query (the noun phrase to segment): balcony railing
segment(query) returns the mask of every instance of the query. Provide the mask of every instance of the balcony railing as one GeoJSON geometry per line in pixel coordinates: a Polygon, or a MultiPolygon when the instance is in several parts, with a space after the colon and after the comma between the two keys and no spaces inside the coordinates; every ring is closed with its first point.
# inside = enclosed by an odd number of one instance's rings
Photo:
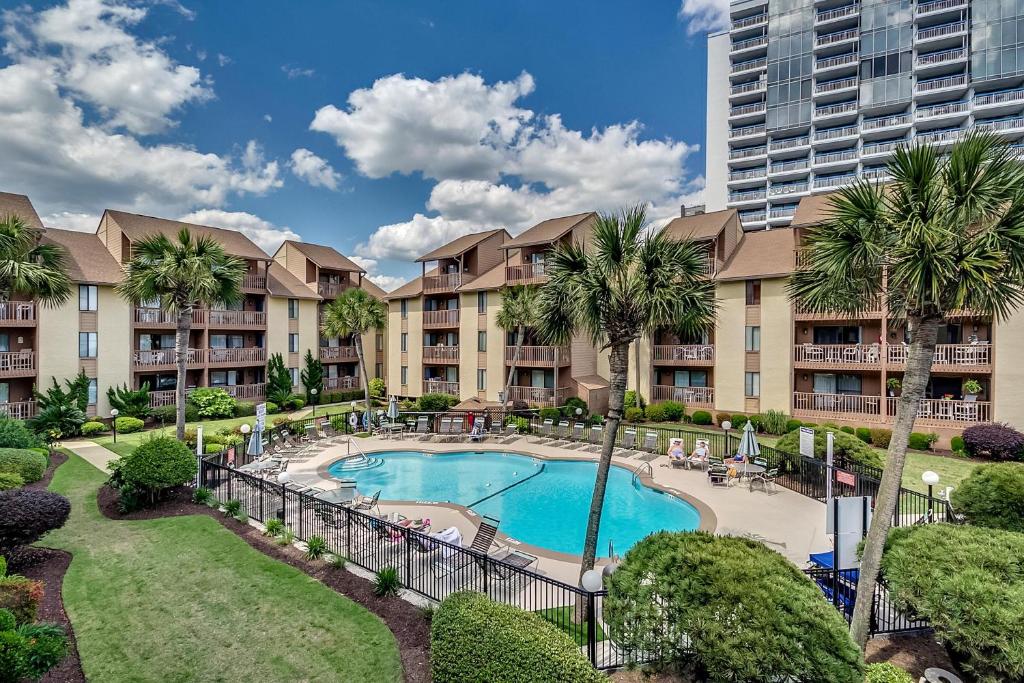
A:
{"type": "Polygon", "coordinates": [[[508,284],[529,284],[543,282],[546,278],[546,263],[526,263],[522,264],[506,266],[506,280],[508,284]]]}
{"type": "Polygon", "coordinates": [[[935,12],[953,10],[967,7],[969,0],[935,0],[931,2],[919,3],[916,7],[916,14],[919,16],[935,12]]]}
{"type": "Polygon", "coordinates": [[[849,77],[832,81],[824,82],[820,82],[815,85],[815,93],[820,94],[852,88],[857,86],[857,77],[849,77]]]}
{"type": "Polygon", "coordinates": [[[914,137],[925,143],[937,144],[940,143],[951,143],[955,142],[961,138],[963,134],[963,130],[958,129],[954,130],[948,130],[929,132],[919,132],[914,137]]]}
{"type": "Polygon", "coordinates": [[[453,327],[459,326],[460,317],[460,313],[459,309],[449,309],[447,310],[423,311],[423,327],[428,328],[453,327]]]}
{"type": "Polygon", "coordinates": [[[339,296],[343,291],[351,286],[349,283],[333,282],[319,282],[317,287],[319,295],[328,298],[333,298],[339,296]]]}
{"type": "Polygon", "coordinates": [[[243,289],[259,290],[266,290],[266,275],[248,274],[243,277],[242,286],[243,289]]]}
{"type": "Polygon", "coordinates": [[[0,353],[0,377],[21,377],[34,375],[36,371],[36,360],[35,353],[29,349],[16,352],[6,352],[0,353]]]}
{"type": "Polygon", "coordinates": [[[242,400],[262,399],[265,395],[266,383],[256,383],[254,384],[216,385],[211,385],[216,388],[224,389],[228,394],[237,399],[242,400]]]}
{"type": "Polygon", "coordinates": [[[739,215],[740,220],[743,225],[747,225],[755,223],[766,221],[766,212],[762,210],[758,211],[756,210],[752,211],[741,212],[739,215]]]}
{"type": "MultiPolygon", "coordinates": [[[[136,326],[174,326],[177,322],[177,315],[163,309],[147,307],[134,307],[133,321],[136,326]]],[[[204,326],[207,321],[207,311],[202,309],[193,310],[192,317],[192,326],[204,326]]]]}
{"type": "Polygon", "coordinates": [[[810,140],[809,136],[801,136],[782,139],[774,139],[771,141],[769,146],[771,151],[778,151],[806,146],[810,145],[810,140]]]}
{"type": "Polygon", "coordinates": [[[764,102],[757,102],[755,103],[747,104],[735,106],[730,108],[730,116],[732,117],[764,113],[766,106],[764,102]]]}
{"type": "Polygon", "coordinates": [[[797,193],[807,192],[809,188],[807,181],[795,183],[777,184],[772,186],[769,191],[769,196],[778,196],[797,193]]]}
{"type": "Polygon", "coordinates": [[[852,16],[856,16],[860,11],[860,5],[856,3],[824,11],[818,11],[815,16],[815,24],[821,24],[852,16]]]}
{"type": "Polygon", "coordinates": [[[814,113],[814,118],[821,118],[839,115],[852,112],[856,112],[858,106],[856,101],[833,104],[815,108],[814,113]]]}
{"type": "Polygon", "coordinates": [[[565,346],[524,346],[520,347],[519,360],[515,362],[516,350],[515,346],[506,346],[504,356],[506,365],[510,365],[514,362],[519,366],[530,366],[553,367],[557,365],[568,365],[571,357],[569,347],[565,346]]]}
{"type": "Polygon", "coordinates": [[[740,19],[733,20],[731,24],[731,29],[734,30],[749,28],[768,22],[768,16],[766,13],[751,16],[740,19]]]}
{"type": "Polygon", "coordinates": [[[960,114],[965,114],[969,112],[970,106],[969,102],[955,102],[928,106],[918,108],[916,112],[916,117],[918,120],[960,114]]]}
{"type": "MultiPolygon", "coordinates": [[[[991,365],[991,344],[937,344],[933,356],[933,367],[947,367],[951,366],[964,367],[983,367],[991,365]]],[[[888,362],[893,365],[905,365],[907,358],[909,347],[901,344],[888,346],[888,362]]]]}
{"type": "Polygon", "coordinates": [[[851,150],[846,150],[824,153],[816,153],[814,156],[814,165],[822,165],[850,161],[856,161],[858,157],[858,152],[855,149],[851,150]]]}
{"type": "Polygon", "coordinates": [[[1000,104],[1015,103],[1024,101],[1024,89],[1018,89],[1016,90],[976,95],[973,101],[975,106],[986,106],[1000,104]]]}
{"type": "MultiPolygon", "coordinates": [[[[794,306],[794,318],[801,320],[848,320],[862,318],[876,318],[881,316],[881,304],[879,300],[867,301],[863,308],[858,314],[854,315],[843,313],[824,313],[811,310],[799,304],[794,306]]],[[[796,249],[796,265],[801,267],[809,264],[809,252],[805,249],[796,249]]]]}
{"type": "Polygon", "coordinates": [[[930,92],[932,91],[958,87],[967,85],[968,81],[968,76],[964,74],[957,75],[917,82],[916,89],[918,93],[930,92]]]}
{"type": "Polygon", "coordinates": [[[424,293],[437,293],[452,292],[464,282],[463,274],[458,273],[442,274],[443,275],[428,276],[423,278],[423,289],[424,293]]]}
{"type": "Polygon", "coordinates": [[[773,174],[804,170],[808,169],[810,164],[807,158],[803,158],[789,161],[772,163],[770,167],[769,172],[773,174]]]}
{"type": "Polygon", "coordinates": [[[266,362],[266,349],[261,347],[244,347],[242,348],[211,348],[207,350],[207,356],[209,364],[262,364],[266,362]]]}
{"type": "Polygon", "coordinates": [[[731,129],[729,135],[730,139],[759,135],[764,135],[766,130],[764,123],[755,125],[731,129]]]}
{"type": "Polygon", "coordinates": [[[841,187],[854,182],[857,180],[856,174],[848,174],[850,175],[822,177],[814,178],[814,189],[825,189],[841,187]]]}
{"type": "Polygon", "coordinates": [[[766,155],[767,151],[765,146],[753,147],[730,150],[729,159],[732,160],[742,159],[766,155]]]}
{"type": "Polygon", "coordinates": [[[854,125],[842,127],[816,131],[814,135],[814,141],[819,142],[837,139],[858,135],[858,127],[854,125]]]}
{"type": "Polygon", "coordinates": [[[859,344],[800,344],[794,346],[794,362],[816,366],[858,366],[877,367],[881,365],[881,359],[880,348],[878,344],[867,345],[859,344]]]}
{"type": "Polygon", "coordinates": [[[231,327],[266,327],[266,314],[261,311],[225,310],[199,311],[208,316],[208,324],[212,327],[222,326],[231,327]]]}
{"type": "Polygon", "coordinates": [[[731,74],[735,74],[758,69],[766,68],[767,62],[766,58],[762,58],[736,63],[731,66],[731,74]]]}
{"type": "Polygon", "coordinates": [[[357,375],[350,376],[324,377],[324,389],[332,391],[348,390],[361,388],[361,378],[357,375]]]}
{"type": "Polygon", "coordinates": [[[738,52],[749,49],[765,46],[768,44],[768,40],[767,36],[759,36],[757,37],[748,39],[732,43],[731,48],[732,53],[738,52]]]}
{"type": "Polygon", "coordinates": [[[349,361],[354,362],[358,360],[358,354],[354,345],[343,345],[334,347],[326,346],[321,346],[319,350],[319,359],[324,362],[332,362],[349,361]]]}
{"type": "Polygon", "coordinates": [[[794,392],[793,397],[793,407],[794,413],[800,412],[822,417],[828,417],[841,419],[851,416],[857,416],[883,418],[882,397],[846,394],[794,392]]]}
{"type": "Polygon", "coordinates": [[[766,177],[766,172],[763,166],[755,169],[734,171],[729,173],[729,181],[740,181],[754,179],[760,179],[766,177]]]}
{"type": "Polygon", "coordinates": [[[24,420],[35,416],[37,412],[37,405],[35,400],[28,400],[26,401],[0,403],[0,415],[5,415],[13,419],[17,419],[24,420]]]}
{"type": "Polygon", "coordinates": [[[763,190],[756,190],[749,192],[745,192],[729,193],[729,202],[740,202],[762,200],[766,198],[766,192],[763,190]]]}
{"type": "Polygon", "coordinates": [[[709,408],[714,406],[714,387],[683,387],[660,385],[654,385],[652,389],[652,400],[656,402],[661,401],[675,401],[689,407],[698,407],[709,408]]]}
{"type": "Polygon", "coordinates": [[[654,345],[652,351],[652,358],[654,362],[690,364],[708,364],[714,362],[714,345],[706,344],[693,344],[689,345],[654,345]]]}
{"type": "Polygon", "coordinates": [[[875,130],[908,125],[912,122],[909,114],[899,114],[897,115],[889,116],[873,119],[863,121],[861,125],[861,129],[866,132],[875,130]]]}
{"type": "Polygon", "coordinates": [[[1008,131],[1015,131],[1024,128],[1024,117],[1013,117],[1015,118],[1004,119],[993,121],[976,121],[976,126],[979,130],[983,130],[995,132],[1008,131]]]}
{"type": "Polygon", "coordinates": [[[458,397],[459,395],[459,382],[453,382],[438,380],[423,380],[423,394],[436,393],[447,394],[458,397]]]}
{"type": "Polygon", "coordinates": [[[859,34],[859,30],[855,28],[817,36],[815,42],[815,47],[820,47],[834,44],[858,38],[859,34]]]}
{"type": "MultiPolygon", "coordinates": [[[[956,424],[968,424],[990,422],[992,418],[991,403],[986,401],[974,401],[947,399],[921,399],[916,418],[916,424],[929,424],[942,425],[951,423],[956,424]]],[[[886,413],[889,420],[895,417],[899,398],[887,397],[886,402],[886,413]]]]}
{"type": "Polygon", "coordinates": [[[882,166],[880,167],[865,167],[862,171],[862,178],[869,180],[876,180],[883,181],[890,180],[892,177],[887,167],[882,166]]]}
{"type": "Polygon", "coordinates": [[[816,60],[814,67],[814,71],[820,71],[858,63],[859,61],[859,52],[852,52],[844,54],[816,60]]]}
{"type": "Polygon", "coordinates": [[[966,32],[967,28],[967,22],[961,21],[917,30],[917,41],[939,38],[966,32]]]}
{"type": "MultiPolygon", "coordinates": [[[[175,349],[161,349],[159,350],[133,350],[133,364],[137,367],[170,366],[175,365],[175,349]]],[[[186,355],[186,364],[193,366],[206,364],[207,349],[189,348],[186,355]]]]}
{"type": "Polygon", "coordinates": [[[531,405],[551,406],[555,406],[564,404],[565,400],[569,395],[569,387],[555,388],[551,388],[524,386],[510,386],[508,399],[514,402],[524,402],[531,405]]]}
{"type": "Polygon", "coordinates": [[[786,206],[784,207],[773,207],[770,211],[770,219],[783,219],[792,218],[795,214],[795,206],[786,206]]]}
{"type": "Polygon", "coordinates": [[[767,82],[764,78],[760,80],[743,83],[731,86],[730,91],[730,95],[733,96],[750,93],[758,92],[767,88],[767,82]]]}
{"type": "Polygon", "coordinates": [[[429,361],[436,362],[459,362],[459,346],[454,345],[446,346],[425,346],[422,350],[422,358],[425,363],[429,361]]]}
{"type": "Polygon", "coordinates": [[[895,151],[900,144],[904,144],[905,140],[900,140],[898,141],[884,142],[868,144],[864,144],[862,148],[862,156],[891,153],[895,151]]]}
{"type": "Polygon", "coordinates": [[[8,301],[10,302],[0,303],[0,326],[36,326],[36,307],[33,302],[15,301],[8,301]]]}
{"type": "Polygon", "coordinates": [[[956,48],[952,49],[918,55],[916,59],[916,63],[918,67],[941,65],[941,64],[962,61],[968,57],[966,48],[956,48]]]}

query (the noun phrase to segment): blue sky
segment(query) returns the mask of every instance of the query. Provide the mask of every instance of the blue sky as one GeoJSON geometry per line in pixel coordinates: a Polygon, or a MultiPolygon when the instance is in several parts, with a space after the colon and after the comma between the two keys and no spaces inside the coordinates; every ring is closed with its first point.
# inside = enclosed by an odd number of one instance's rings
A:
{"type": "Polygon", "coordinates": [[[676,213],[679,203],[699,199],[704,160],[705,29],[719,20],[716,0],[613,2],[348,1],[343,3],[201,2],[122,3],[117,0],[69,0],[65,3],[4,4],[0,90],[11,93],[0,106],[0,149],[10,161],[0,171],[0,190],[28,193],[51,226],[93,230],[101,210],[111,207],[241,229],[269,249],[289,236],[327,244],[358,258],[387,289],[417,272],[410,257],[467,231],[506,226],[513,234],[546,217],[645,200],[658,220],[676,213]]]}

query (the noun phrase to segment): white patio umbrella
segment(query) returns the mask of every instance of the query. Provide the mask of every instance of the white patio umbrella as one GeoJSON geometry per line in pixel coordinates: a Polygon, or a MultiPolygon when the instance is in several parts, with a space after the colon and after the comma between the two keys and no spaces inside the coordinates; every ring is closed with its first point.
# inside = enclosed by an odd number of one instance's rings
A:
{"type": "Polygon", "coordinates": [[[250,456],[257,457],[263,454],[262,433],[259,429],[253,429],[246,451],[246,454],[250,456]]]}
{"type": "Polygon", "coordinates": [[[389,398],[389,402],[387,412],[387,417],[392,421],[398,420],[399,414],[399,409],[397,397],[393,395],[389,398]]]}
{"type": "Polygon", "coordinates": [[[737,450],[737,454],[745,457],[748,461],[760,455],[760,448],[756,438],[755,432],[749,420],[745,425],[741,439],[737,450]]]}

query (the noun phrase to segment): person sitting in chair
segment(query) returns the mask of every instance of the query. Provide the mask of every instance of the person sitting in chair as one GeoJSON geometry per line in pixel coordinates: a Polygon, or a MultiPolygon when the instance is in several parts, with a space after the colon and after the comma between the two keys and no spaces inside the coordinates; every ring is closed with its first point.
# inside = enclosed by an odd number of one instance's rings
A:
{"type": "Polygon", "coordinates": [[[682,440],[677,438],[673,438],[670,443],[668,455],[672,461],[684,461],[684,452],[682,442],[682,440]]]}
{"type": "Polygon", "coordinates": [[[703,440],[697,440],[693,451],[688,458],[688,464],[692,466],[693,465],[703,466],[707,465],[710,453],[707,441],[703,440]]]}

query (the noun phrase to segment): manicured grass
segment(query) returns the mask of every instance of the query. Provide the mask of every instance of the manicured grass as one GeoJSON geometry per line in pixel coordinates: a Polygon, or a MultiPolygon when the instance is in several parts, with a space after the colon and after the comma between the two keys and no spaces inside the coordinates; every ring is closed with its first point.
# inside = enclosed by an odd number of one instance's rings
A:
{"type": "Polygon", "coordinates": [[[70,498],[73,512],[65,527],[46,536],[43,544],[73,552],[73,560],[64,580],[63,599],[73,625],[86,678],[97,681],[279,681],[322,680],[401,681],[402,669],[394,637],[376,616],[290,566],[266,557],[206,515],[139,521],[114,521],[103,517],[96,507],[96,491],[106,477],[86,462],[74,455],[56,473],[50,488],[70,498]]]}
{"type": "MultiPolygon", "coordinates": [[[[570,606],[565,606],[538,610],[535,613],[571,637],[580,647],[587,644],[587,635],[588,622],[584,622],[573,629],[571,628],[574,608],[570,606]]],[[[604,641],[606,637],[601,624],[595,624],[597,642],[604,641]]]]}

